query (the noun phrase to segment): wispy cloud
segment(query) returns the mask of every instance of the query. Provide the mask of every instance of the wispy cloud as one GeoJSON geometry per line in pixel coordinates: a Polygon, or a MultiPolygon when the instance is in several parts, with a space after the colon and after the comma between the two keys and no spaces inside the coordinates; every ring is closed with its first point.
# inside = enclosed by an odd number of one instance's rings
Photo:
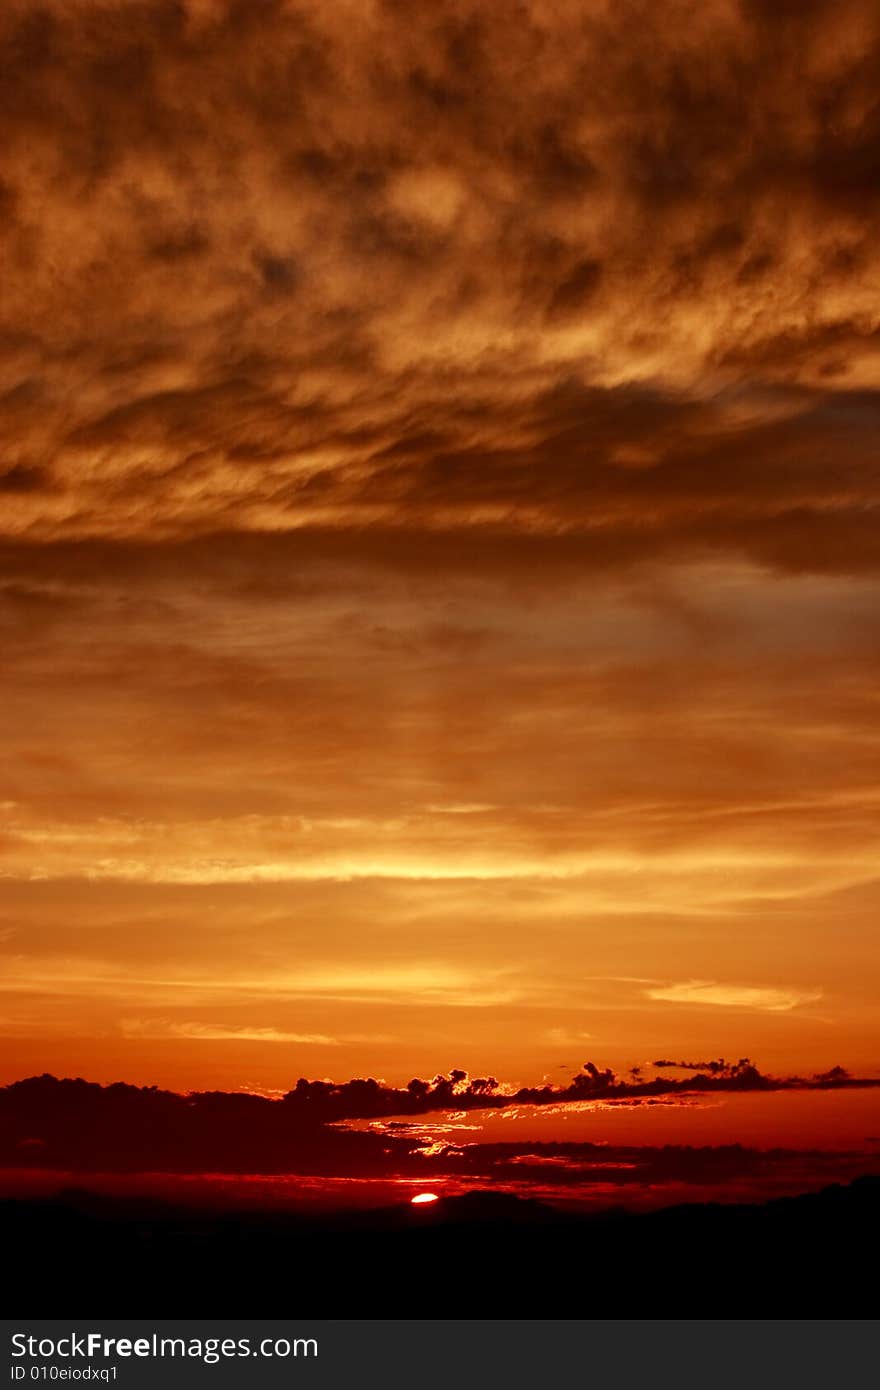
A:
{"type": "Polygon", "coordinates": [[[140,998],[154,1002],[242,1000],[252,997],[278,1000],[331,1001],[372,1004],[439,1005],[456,1008],[481,1007],[518,1002],[523,994],[511,970],[456,966],[436,959],[409,965],[378,961],[368,964],[309,963],[298,969],[281,969],[276,962],[267,962],[261,973],[227,972],[220,966],[160,971],[153,975],[140,974],[118,962],[20,955],[5,959],[0,992],[15,995],[55,995],[74,998],[99,997],[122,1002],[140,998]]]}
{"type": "Polygon", "coordinates": [[[338,1037],[317,1033],[305,1033],[245,1024],[241,1025],[206,1023],[188,1021],[180,1022],[158,1019],[125,1019],[120,1021],[120,1030],[125,1037],[142,1038],[172,1038],[211,1042],[222,1041],[293,1044],[335,1047],[344,1044],[361,1044],[384,1043],[392,1040],[386,1035],[351,1034],[338,1037]]]}
{"type": "Polygon", "coordinates": [[[575,1028],[554,1027],[547,1030],[546,1037],[549,1042],[560,1045],[578,1045],[582,1042],[594,1040],[595,1034],[575,1028]]]}
{"type": "Polygon", "coordinates": [[[680,1004],[690,1004],[711,1007],[727,1007],[764,1012],[787,1012],[801,1005],[818,1001],[822,996],[820,990],[739,985],[696,980],[649,987],[645,993],[649,999],[680,1004]]]}

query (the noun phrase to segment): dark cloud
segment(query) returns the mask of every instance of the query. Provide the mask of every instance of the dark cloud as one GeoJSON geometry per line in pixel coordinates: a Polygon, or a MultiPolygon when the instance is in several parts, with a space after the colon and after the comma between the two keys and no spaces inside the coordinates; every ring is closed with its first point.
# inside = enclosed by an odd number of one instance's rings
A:
{"type": "Polygon", "coordinates": [[[16,448],[49,461],[68,502],[43,498],[41,464],[11,459],[9,476],[33,480],[8,526],[35,533],[139,533],[242,529],[396,524],[416,533],[492,523],[513,535],[574,530],[614,564],[649,555],[739,551],[778,567],[846,567],[841,530],[853,529],[852,566],[877,565],[861,520],[876,499],[873,317],[861,289],[875,257],[869,230],[876,179],[876,13],[860,2],[779,13],[717,0],[695,22],[688,6],[599,9],[518,7],[515,25],[470,4],[405,15],[389,2],[347,21],[340,14],[284,4],[246,5],[103,1],[50,10],[14,2],[4,10],[0,48],[9,159],[8,329],[14,333],[0,365],[14,391],[26,370],[41,375],[41,401],[17,420],[16,448]],[[237,463],[259,460],[264,473],[242,480],[237,463]]]}
{"type": "Polygon", "coordinates": [[[48,475],[46,470],[39,467],[29,466],[22,464],[16,464],[4,470],[0,469],[0,492],[15,493],[28,493],[38,491],[44,488],[48,480],[48,475]]]}
{"type": "Polygon", "coordinates": [[[663,1077],[626,1080],[610,1068],[602,1069],[588,1061],[566,1086],[502,1087],[495,1077],[469,1077],[465,1070],[454,1068],[429,1080],[415,1078],[399,1089],[368,1077],[340,1083],[302,1078],[280,1101],[254,1095],[229,1095],[213,1092],[183,1097],[174,1093],[120,1084],[104,1087],[78,1079],[61,1081],[47,1075],[12,1083],[0,1092],[11,1114],[34,1103],[37,1114],[44,1103],[52,1110],[58,1101],[63,1112],[67,1103],[75,1110],[80,1097],[99,1106],[112,1106],[118,1098],[133,1106],[165,1106],[178,1111],[186,1104],[192,1109],[249,1106],[253,1113],[284,1115],[303,1125],[322,1125],[348,1119],[373,1119],[391,1115],[419,1115],[440,1111],[568,1104],[588,1100],[628,1100],[736,1092],[783,1092],[829,1086],[852,1088],[880,1086],[880,1081],[854,1078],[838,1066],[808,1079],[796,1077],[780,1078],[764,1075],[747,1057],[737,1062],[654,1062],[655,1068],[678,1068],[698,1073],[680,1080],[663,1077]]]}
{"type": "MultiPolygon", "coordinates": [[[[118,1083],[107,1087],[44,1076],[15,1083],[0,1092],[5,1137],[0,1154],[0,1167],[132,1173],[273,1173],[366,1179],[406,1177],[491,1181],[496,1188],[588,1190],[596,1184],[599,1191],[717,1189],[745,1200],[761,1187],[809,1185],[862,1172],[876,1164],[865,1153],[753,1148],[739,1144],[697,1147],[575,1142],[496,1142],[469,1138],[462,1146],[451,1131],[445,1144],[405,1123],[358,1129],[339,1124],[340,1119],[428,1113],[444,1107],[460,1111],[494,1105],[562,1104],[587,1097],[724,1091],[734,1083],[704,1076],[687,1082],[630,1086],[594,1069],[582,1078],[586,1084],[500,1096],[493,1078],[469,1081],[461,1070],[395,1091],[369,1079],[339,1084],[300,1081],[285,1097],[273,1101],[257,1095],[205,1092],[183,1096],[151,1087],[139,1088],[118,1083]]],[[[745,1079],[739,1089],[752,1089],[759,1082],[745,1079]]],[[[760,1077],[763,1086],[780,1085],[760,1077]]]]}

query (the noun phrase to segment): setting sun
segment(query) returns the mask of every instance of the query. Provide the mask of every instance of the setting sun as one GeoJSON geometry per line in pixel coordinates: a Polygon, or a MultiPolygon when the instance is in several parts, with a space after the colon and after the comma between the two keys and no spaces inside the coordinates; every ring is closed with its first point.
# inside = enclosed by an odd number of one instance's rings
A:
{"type": "Polygon", "coordinates": [[[439,1200],[438,1194],[429,1192],[416,1194],[411,1200],[411,1204],[416,1205],[432,1204],[439,1200]]]}

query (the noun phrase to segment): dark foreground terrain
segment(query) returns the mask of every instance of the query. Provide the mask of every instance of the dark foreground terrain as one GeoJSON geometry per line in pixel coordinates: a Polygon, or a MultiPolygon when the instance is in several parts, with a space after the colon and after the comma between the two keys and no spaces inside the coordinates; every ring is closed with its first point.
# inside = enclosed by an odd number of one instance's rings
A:
{"type": "Polygon", "coordinates": [[[850,1184],[758,1206],[688,1205],[640,1215],[619,1211],[579,1216],[499,1193],[475,1192],[421,1208],[406,1206],[312,1217],[276,1212],[207,1212],[70,1191],[48,1200],[7,1200],[0,1205],[10,1313],[17,1316],[518,1317],[748,1317],[855,1318],[875,1315],[877,1295],[865,1275],[880,1235],[880,1177],[863,1177],[850,1184]]]}

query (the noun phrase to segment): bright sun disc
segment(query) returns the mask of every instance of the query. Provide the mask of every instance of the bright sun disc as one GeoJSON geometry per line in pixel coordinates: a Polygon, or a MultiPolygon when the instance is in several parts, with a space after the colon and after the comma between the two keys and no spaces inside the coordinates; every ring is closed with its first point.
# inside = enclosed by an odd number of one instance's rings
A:
{"type": "Polygon", "coordinates": [[[416,1205],[426,1204],[435,1202],[439,1200],[438,1194],[429,1192],[425,1192],[416,1195],[411,1198],[411,1204],[416,1205]]]}

